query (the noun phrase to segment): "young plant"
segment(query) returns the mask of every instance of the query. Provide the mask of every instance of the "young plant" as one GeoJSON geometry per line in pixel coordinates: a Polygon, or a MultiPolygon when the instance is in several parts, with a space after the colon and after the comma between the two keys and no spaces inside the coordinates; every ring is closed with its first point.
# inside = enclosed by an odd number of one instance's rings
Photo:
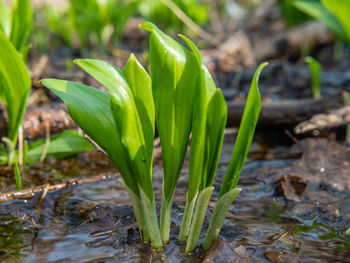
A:
{"type": "MultiPolygon", "coordinates": [[[[174,192],[184,160],[189,140],[189,135],[192,130],[189,184],[185,211],[179,239],[185,241],[188,235],[187,252],[193,251],[196,247],[208,204],[213,190],[213,182],[219,159],[227,116],[227,108],[221,90],[217,89],[209,72],[203,63],[202,58],[196,46],[187,37],[181,36],[190,48],[191,52],[162,32],[154,24],[146,22],[139,26],[150,31],[151,78],[132,54],[123,70],[118,69],[103,61],[90,59],[79,59],[74,62],[104,86],[109,92],[100,91],[89,86],[64,80],[46,79],[41,82],[62,99],[67,105],[69,113],[78,125],[107,153],[122,175],[121,182],[128,192],[140,230],[141,238],[145,241],[152,240],[152,248],[161,248],[164,242],[169,242],[170,222],[174,192]],[[155,127],[155,115],[157,122],[157,127],[161,143],[164,175],[160,221],[160,229],[158,225],[152,182],[153,143],[155,127]],[[194,216],[192,221],[193,211],[198,193],[198,199],[194,216]]],[[[212,218],[203,247],[208,249],[219,233],[229,207],[240,191],[236,186],[252,140],[261,105],[260,96],[257,85],[259,73],[266,64],[260,65],[254,77],[233,153],[212,218]]]]}
{"type": "Polygon", "coordinates": [[[82,84],[63,80],[49,79],[42,80],[42,83],[62,99],[67,105],[69,113],[75,121],[109,156],[122,175],[122,183],[126,188],[132,203],[142,238],[147,241],[151,238],[153,248],[162,248],[162,242],[158,226],[152,182],[153,141],[154,137],[154,107],[153,102],[151,80],[148,74],[132,54],[126,65],[122,71],[103,61],[90,59],[79,59],[74,62],[91,75],[107,89],[109,93],[82,84]]]}
{"type": "Polygon", "coordinates": [[[320,81],[321,65],[318,61],[313,58],[309,56],[307,56],[306,58],[305,56],[305,61],[308,65],[311,78],[311,83],[312,93],[315,100],[317,100],[321,99],[320,86],[320,81]]]}
{"type": "Polygon", "coordinates": [[[261,99],[258,87],[258,81],[261,71],[267,65],[266,61],[259,66],[254,75],[248,96],[243,115],[230,162],[223,181],[220,191],[210,222],[202,247],[205,251],[209,249],[219,234],[230,205],[235,199],[241,190],[240,188],[236,188],[237,184],[251,144],[260,112],[261,106],[261,99]]]}

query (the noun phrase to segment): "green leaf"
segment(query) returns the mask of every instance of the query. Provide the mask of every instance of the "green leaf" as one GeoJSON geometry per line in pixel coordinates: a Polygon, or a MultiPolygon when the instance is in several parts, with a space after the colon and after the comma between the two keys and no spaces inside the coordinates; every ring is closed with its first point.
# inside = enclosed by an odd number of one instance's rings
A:
{"type": "Polygon", "coordinates": [[[31,86],[31,81],[25,65],[22,59],[14,47],[1,30],[0,31],[0,97],[6,106],[9,123],[8,124],[8,131],[7,138],[8,136],[15,145],[16,141],[18,128],[22,121],[26,108],[27,100],[31,86]]]}
{"type": "Polygon", "coordinates": [[[3,0],[0,0],[0,30],[1,30],[6,34],[4,35],[8,35],[10,30],[10,14],[9,9],[3,0]]]}
{"type": "Polygon", "coordinates": [[[307,56],[306,58],[305,56],[305,61],[308,65],[311,77],[311,83],[312,91],[314,99],[319,99],[321,98],[320,89],[320,79],[321,65],[318,61],[313,58],[309,56],[307,56]]]}
{"type": "MultiPolygon", "coordinates": [[[[345,36],[345,32],[342,26],[339,22],[335,15],[328,10],[319,0],[296,0],[294,4],[297,8],[309,15],[315,19],[320,21],[334,33],[335,33],[339,38],[340,36],[343,40],[345,36]]],[[[336,1],[332,1],[332,3],[334,2],[336,1]]]]}
{"type": "Polygon", "coordinates": [[[32,27],[32,22],[33,18],[32,11],[30,3],[30,0],[15,0],[13,4],[12,13],[11,12],[12,17],[11,24],[10,40],[18,51],[22,53],[26,46],[31,33],[32,27]]]}
{"type": "Polygon", "coordinates": [[[350,21],[349,17],[350,11],[350,0],[321,0],[322,4],[335,15],[338,20],[342,26],[343,30],[345,33],[346,40],[350,45],[350,21]]]}
{"type": "Polygon", "coordinates": [[[122,144],[120,135],[117,131],[116,125],[111,110],[111,96],[107,93],[82,84],[63,80],[49,79],[44,79],[41,83],[52,91],[64,101],[71,116],[78,126],[96,142],[109,156],[114,164],[121,173],[126,184],[139,198],[140,196],[138,185],[137,175],[132,172],[131,165],[131,161],[128,157],[128,155],[122,144]]]}
{"type": "Polygon", "coordinates": [[[138,113],[139,114],[146,145],[147,156],[149,156],[148,160],[149,164],[149,169],[152,169],[153,145],[155,130],[155,111],[152,92],[152,83],[150,77],[146,71],[138,61],[134,55],[132,54],[129,59],[123,70],[123,72],[131,90],[133,95],[138,113]]]}
{"type": "Polygon", "coordinates": [[[215,174],[220,155],[227,116],[227,108],[225,100],[222,94],[221,90],[217,89],[213,80],[207,68],[204,64],[200,53],[195,44],[185,36],[180,35],[193,52],[200,67],[200,73],[196,82],[197,95],[194,99],[194,107],[192,119],[192,136],[190,158],[188,196],[187,196],[189,203],[196,196],[199,186],[202,190],[212,184],[215,174]]]}
{"type": "Polygon", "coordinates": [[[153,23],[142,23],[140,27],[151,32],[150,39],[151,72],[152,80],[152,87],[156,113],[157,127],[161,143],[162,155],[164,174],[163,188],[165,197],[168,203],[171,203],[172,198],[185,156],[188,144],[191,128],[193,104],[193,100],[196,93],[196,76],[198,73],[198,64],[194,55],[182,46],[159,30],[153,23]]]}
{"type": "Polygon", "coordinates": [[[258,87],[258,81],[260,74],[262,70],[268,63],[267,62],[260,64],[255,73],[253,78],[248,96],[243,115],[238,133],[230,162],[222,185],[220,191],[218,199],[220,198],[226,193],[235,188],[237,185],[240,174],[244,164],[254,135],[255,129],[259,116],[261,108],[261,99],[258,87]]]}
{"type": "MultiPolygon", "coordinates": [[[[149,199],[149,200],[153,200],[152,176],[151,170],[151,166],[153,150],[153,139],[151,144],[149,141],[148,145],[152,145],[152,150],[147,150],[141,122],[138,110],[136,106],[133,94],[122,71],[104,61],[91,59],[80,59],[75,61],[81,68],[91,75],[105,87],[111,94],[111,111],[114,119],[117,132],[124,148],[124,152],[128,155],[129,165],[133,173],[137,176],[139,185],[149,199]]],[[[138,78],[143,79],[146,84],[148,74],[144,71],[141,75],[135,71],[134,74],[138,74],[138,78]]],[[[153,103],[151,100],[147,103],[153,103]]],[[[140,70],[138,69],[134,68],[134,70],[140,70]]]]}
{"type": "MultiPolygon", "coordinates": [[[[50,143],[46,155],[47,157],[51,156],[59,158],[65,158],[77,154],[81,152],[92,150],[94,149],[93,145],[89,142],[82,136],[76,132],[71,130],[66,130],[54,136],[50,139],[50,143]]],[[[27,153],[27,163],[31,164],[39,162],[46,143],[46,139],[41,139],[29,145],[27,153]]]]}

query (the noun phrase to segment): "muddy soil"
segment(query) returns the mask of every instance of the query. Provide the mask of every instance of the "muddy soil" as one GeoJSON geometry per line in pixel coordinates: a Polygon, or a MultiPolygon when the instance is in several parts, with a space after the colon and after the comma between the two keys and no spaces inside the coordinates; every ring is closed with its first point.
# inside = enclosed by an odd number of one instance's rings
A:
{"type": "MultiPolygon", "coordinates": [[[[256,142],[251,147],[250,156],[243,170],[239,184],[244,189],[231,207],[218,240],[209,252],[203,254],[198,250],[192,255],[184,255],[184,245],[176,242],[183,213],[188,171],[188,160],[186,160],[175,195],[172,218],[171,241],[162,252],[152,252],[147,244],[141,244],[135,219],[126,193],[117,181],[117,175],[109,162],[97,153],[81,154],[79,159],[59,161],[51,160],[50,166],[44,166],[39,169],[33,167],[28,169],[24,176],[28,184],[37,185],[58,183],[73,177],[91,178],[103,175],[103,179],[94,182],[81,184],[71,184],[57,191],[48,192],[44,198],[39,193],[30,199],[5,202],[0,204],[0,262],[7,262],[257,262],[349,262],[350,254],[350,237],[345,235],[345,231],[350,225],[350,165],[349,161],[350,150],[336,142],[325,139],[307,139],[293,146],[278,146],[267,148],[256,142]]],[[[201,237],[204,236],[219,188],[229,161],[235,136],[232,130],[226,137],[215,183],[215,193],[210,203],[201,237]]],[[[160,200],[162,175],[159,149],[155,149],[154,186],[157,200],[160,200]]]]}

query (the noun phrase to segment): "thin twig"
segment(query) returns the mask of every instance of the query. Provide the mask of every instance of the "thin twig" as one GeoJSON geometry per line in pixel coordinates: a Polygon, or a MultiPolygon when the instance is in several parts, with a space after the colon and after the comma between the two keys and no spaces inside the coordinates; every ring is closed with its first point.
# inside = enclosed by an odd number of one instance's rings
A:
{"type": "Polygon", "coordinates": [[[99,147],[97,143],[90,138],[87,134],[84,134],[84,138],[88,140],[95,148],[96,150],[104,155],[109,158],[108,154],[101,148],[99,147]]]}
{"type": "Polygon", "coordinates": [[[47,154],[48,149],[50,144],[50,124],[49,126],[48,122],[45,122],[46,138],[46,140],[44,148],[42,154],[40,158],[40,163],[44,163],[42,162],[44,161],[47,154]]]}
{"type": "Polygon", "coordinates": [[[207,41],[211,44],[215,46],[219,44],[219,40],[212,36],[212,35],[205,31],[200,27],[188,16],[173,2],[169,0],[161,0],[179,19],[195,33],[202,38],[207,41]]]}
{"type": "Polygon", "coordinates": [[[47,184],[38,202],[39,206],[40,205],[46,196],[48,192],[50,185],[51,184],[47,184]]]}

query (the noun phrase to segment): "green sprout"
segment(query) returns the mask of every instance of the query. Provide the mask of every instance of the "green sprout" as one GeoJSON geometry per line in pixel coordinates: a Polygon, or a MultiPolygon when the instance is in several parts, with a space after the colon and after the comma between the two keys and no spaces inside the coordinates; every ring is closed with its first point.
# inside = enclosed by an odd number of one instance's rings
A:
{"type": "MultiPolygon", "coordinates": [[[[139,25],[150,32],[150,43],[151,77],[132,54],[125,67],[121,70],[103,61],[94,59],[79,59],[74,62],[105,87],[108,92],[98,90],[92,87],[70,81],[54,79],[45,79],[40,81],[64,101],[72,118],[108,155],[121,174],[120,182],[125,188],[129,196],[139,228],[141,239],[145,242],[151,241],[154,249],[162,248],[164,243],[169,242],[170,225],[173,199],[176,185],[184,162],[191,131],[192,137],[190,156],[190,169],[187,199],[179,237],[179,241],[187,241],[186,252],[191,252],[196,248],[210,198],[214,189],[213,184],[222,146],[227,116],[227,105],[220,89],[216,89],[213,79],[204,64],[198,48],[185,36],[179,35],[190,48],[190,51],[158,29],[154,24],[147,22],[139,25]],[[159,227],[156,211],[155,199],[152,184],[153,143],[155,131],[155,119],[161,144],[164,177],[162,189],[162,201],[159,227]]],[[[255,73],[240,127],[236,143],[203,246],[207,250],[219,233],[229,207],[240,191],[236,186],[253,137],[261,106],[261,101],[257,83],[260,72],[267,63],[262,63],[255,73]]]]}
{"type": "Polygon", "coordinates": [[[16,160],[14,167],[15,182],[16,181],[17,190],[21,190],[21,176],[18,164],[18,163],[16,160]]]}
{"type": "Polygon", "coordinates": [[[305,61],[308,65],[311,77],[311,86],[314,99],[317,100],[321,99],[320,86],[320,79],[321,69],[321,65],[318,61],[313,58],[309,56],[307,56],[306,58],[305,56],[305,61]]]}

